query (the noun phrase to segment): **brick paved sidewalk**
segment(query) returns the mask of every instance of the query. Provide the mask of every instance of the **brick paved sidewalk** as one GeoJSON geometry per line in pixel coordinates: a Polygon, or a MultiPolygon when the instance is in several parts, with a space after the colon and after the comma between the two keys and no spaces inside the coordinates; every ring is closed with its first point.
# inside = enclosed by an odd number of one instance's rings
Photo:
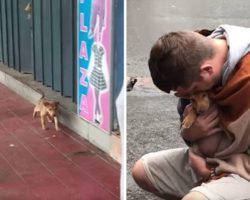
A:
{"type": "Polygon", "coordinates": [[[45,131],[41,130],[40,119],[32,119],[33,105],[4,86],[0,83],[0,199],[3,200],[88,200],[115,200],[119,199],[119,186],[120,168],[118,164],[113,161],[107,156],[85,140],[61,125],[61,131],[56,132],[52,124],[49,125],[49,129],[45,131]]]}

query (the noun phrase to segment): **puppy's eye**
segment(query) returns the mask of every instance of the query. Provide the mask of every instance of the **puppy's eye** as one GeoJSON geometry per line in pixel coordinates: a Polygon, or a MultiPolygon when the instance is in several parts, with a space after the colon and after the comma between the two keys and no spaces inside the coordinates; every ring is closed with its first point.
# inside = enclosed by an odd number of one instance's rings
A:
{"type": "Polygon", "coordinates": [[[205,93],[201,95],[203,96],[202,97],[204,98],[208,95],[205,93]]]}

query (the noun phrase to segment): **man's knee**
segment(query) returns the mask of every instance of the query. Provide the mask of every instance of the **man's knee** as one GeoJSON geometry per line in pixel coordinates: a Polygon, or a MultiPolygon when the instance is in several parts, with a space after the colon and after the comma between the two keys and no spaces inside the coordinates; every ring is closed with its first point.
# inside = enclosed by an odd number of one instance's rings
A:
{"type": "Polygon", "coordinates": [[[137,161],[134,165],[132,171],[132,175],[135,181],[139,186],[145,190],[152,192],[156,191],[155,190],[155,189],[152,185],[149,179],[148,178],[143,165],[143,161],[141,159],[137,161]]]}
{"type": "Polygon", "coordinates": [[[174,200],[179,200],[180,198],[170,195],[167,194],[165,195],[160,194],[157,189],[153,186],[146,173],[144,167],[143,162],[140,158],[135,164],[132,170],[132,175],[136,183],[143,189],[152,193],[153,193],[158,196],[162,198],[164,198],[174,200]]]}
{"type": "Polygon", "coordinates": [[[182,200],[208,200],[204,195],[198,192],[191,192],[189,193],[182,198],[182,200]]]}

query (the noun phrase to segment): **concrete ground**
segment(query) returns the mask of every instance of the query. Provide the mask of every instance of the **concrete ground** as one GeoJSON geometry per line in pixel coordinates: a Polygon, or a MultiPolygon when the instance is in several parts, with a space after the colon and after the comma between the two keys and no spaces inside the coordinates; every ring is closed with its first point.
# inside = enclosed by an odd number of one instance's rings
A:
{"type": "Polygon", "coordinates": [[[150,152],[157,151],[170,148],[179,147],[184,145],[178,134],[179,119],[176,110],[176,99],[173,95],[169,96],[155,89],[151,89],[135,86],[134,90],[128,93],[127,100],[128,113],[127,116],[127,164],[128,162],[127,183],[128,186],[127,191],[127,199],[146,199],[148,200],[159,199],[147,193],[142,190],[136,185],[131,176],[131,168],[134,162],[138,159],[143,155],[150,152]]]}
{"type": "Polygon", "coordinates": [[[176,105],[177,99],[171,94],[165,94],[154,87],[151,81],[147,65],[147,61],[150,49],[156,39],[164,33],[177,30],[192,30],[204,28],[213,28],[225,23],[250,27],[249,19],[250,13],[248,10],[250,2],[246,0],[239,1],[233,0],[226,1],[222,0],[214,1],[206,1],[192,0],[188,1],[178,0],[159,0],[155,1],[147,0],[127,0],[127,77],[133,76],[140,79],[132,91],[127,93],[127,199],[130,200],[136,199],[155,200],[160,199],[142,190],[136,185],[131,176],[131,169],[135,161],[146,153],[159,150],[180,147],[185,145],[178,135],[179,119],[176,110],[176,105]]]}

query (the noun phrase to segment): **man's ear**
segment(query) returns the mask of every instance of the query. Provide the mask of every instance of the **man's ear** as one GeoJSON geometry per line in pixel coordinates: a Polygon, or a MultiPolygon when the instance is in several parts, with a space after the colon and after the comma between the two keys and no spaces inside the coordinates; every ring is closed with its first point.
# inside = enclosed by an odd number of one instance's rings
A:
{"type": "Polygon", "coordinates": [[[212,65],[204,64],[200,67],[200,75],[203,76],[210,75],[211,76],[214,72],[213,66],[212,65]]]}

